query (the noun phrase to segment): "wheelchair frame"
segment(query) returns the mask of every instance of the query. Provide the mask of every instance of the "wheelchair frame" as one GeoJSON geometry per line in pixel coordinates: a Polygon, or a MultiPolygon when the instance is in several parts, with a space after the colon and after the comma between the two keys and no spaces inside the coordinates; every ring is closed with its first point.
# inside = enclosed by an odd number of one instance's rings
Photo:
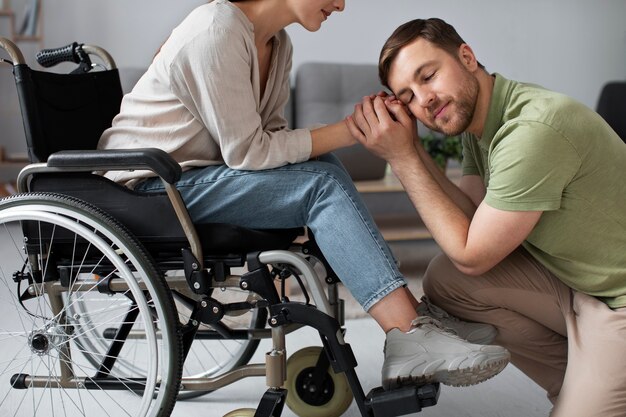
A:
{"type": "MultiPolygon", "coordinates": [[[[114,272],[127,278],[120,280],[115,276],[102,285],[104,293],[118,294],[131,292],[131,303],[142,304],[146,333],[138,337],[150,338],[156,347],[159,339],[183,346],[169,348],[181,363],[168,365],[177,385],[162,395],[164,380],[155,375],[146,378],[151,397],[171,396],[171,403],[152,409],[144,393],[145,406],[140,408],[140,415],[167,416],[172,410],[179,388],[192,392],[212,391],[251,376],[265,376],[268,388],[256,409],[234,415],[263,417],[280,416],[285,403],[289,401],[285,383],[287,369],[285,349],[287,334],[303,326],[311,326],[319,332],[324,352],[319,354],[311,378],[306,382],[312,389],[322,386],[329,373],[343,374],[362,416],[388,417],[418,412],[424,407],[436,405],[440,385],[409,386],[389,391],[376,387],[366,396],[354,370],[357,363],[350,346],[344,339],[343,306],[337,291],[338,279],[326,263],[314,240],[288,250],[260,250],[242,255],[231,264],[223,258],[213,263],[204,251],[197,231],[175,186],[181,172],[180,166],[164,152],[154,148],[127,151],[93,150],[69,150],[52,153],[44,162],[31,163],[21,171],[18,178],[18,196],[0,201],[0,218],[28,225],[32,220],[47,221],[97,240],[104,234],[117,250],[109,251],[105,242],[98,247],[115,266],[114,272]],[[145,255],[142,245],[115,220],[87,202],[55,192],[33,193],[30,187],[34,177],[62,174],[90,175],[92,171],[137,170],[148,169],[161,178],[169,201],[189,246],[182,249],[182,259],[175,261],[175,270],[184,270],[184,274],[161,278],[167,295],[159,292],[151,259],[131,259],[132,268],[116,261],[120,254],[132,258],[133,244],[138,246],[140,255],[145,255]],[[182,366],[198,333],[201,322],[216,326],[218,337],[271,338],[272,347],[265,357],[265,364],[245,364],[218,376],[182,377],[182,366]],[[238,335],[218,326],[226,308],[210,296],[213,290],[231,288],[256,294],[255,302],[241,305],[269,312],[268,328],[251,328],[238,335]],[[315,303],[310,305],[304,285],[305,302],[290,302],[284,292],[284,280],[291,275],[301,275],[315,303]],[[180,323],[180,318],[168,329],[168,307],[177,315],[172,293],[189,301],[192,312],[187,323],[180,323]],[[151,327],[148,318],[159,307],[166,326],[158,329],[151,327]],[[238,276],[229,274],[231,266],[241,266],[244,260],[248,271],[238,276]],[[281,275],[282,292],[277,292],[275,275],[281,275]],[[133,276],[139,271],[143,278],[136,281],[133,276]],[[328,286],[328,294],[323,290],[322,279],[328,286]],[[99,216],[106,220],[91,221],[99,216]],[[97,230],[90,236],[90,227],[97,230]]],[[[49,279],[46,270],[35,277],[35,269],[16,279],[29,281],[29,291],[36,295],[48,294],[55,317],[50,321],[62,322],[30,333],[27,345],[40,356],[47,353],[36,349],[41,345],[52,345],[69,358],[70,333],[61,292],[80,293],[84,284],[63,277],[62,267],[57,266],[60,278],[54,274],[49,279]]],[[[118,358],[108,349],[106,356],[112,363],[101,366],[98,375],[76,381],[69,361],[61,359],[61,379],[56,384],[65,390],[94,387],[112,389],[141,390],[145,381],[105,381],[118,358]]],[[[28,84],[21,91],[19,85],[29,76],[23,55],[11,41],[0,37],[0,45],[11,57],[23,112],[27,111],[24,101],[32,99],[28,84]]],[[[50,379],[19,373],[11,378],[11,389],[31,389],[50,386],[50,379]]],[[[113,58],[100,47],[82,45],[82,52],[100,57],[110,70],[116,67],[113,58]]],[[[123,345],[133,335],[132,324],[115,333],[113,339],[123,345]]]]}

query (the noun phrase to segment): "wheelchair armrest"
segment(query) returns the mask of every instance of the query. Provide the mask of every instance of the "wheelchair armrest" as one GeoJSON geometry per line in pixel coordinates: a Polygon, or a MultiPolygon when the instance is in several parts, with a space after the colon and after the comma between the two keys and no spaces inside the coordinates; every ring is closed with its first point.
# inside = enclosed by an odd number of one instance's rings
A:
{"type": "Polygon", "coordinates": [[[47,161],[47,166],[58,168],[78,168],[82,170],[96,171],[103,170],[149,170],[155,173],[164,180],[171,184],[179,180],[182,172],[180,165],[168,154],[163,150],[155,148],[142,148],[136,149],[120,150],[116,149],[110,150],[81,150],[61,151],[50,155],[47,161]]]}

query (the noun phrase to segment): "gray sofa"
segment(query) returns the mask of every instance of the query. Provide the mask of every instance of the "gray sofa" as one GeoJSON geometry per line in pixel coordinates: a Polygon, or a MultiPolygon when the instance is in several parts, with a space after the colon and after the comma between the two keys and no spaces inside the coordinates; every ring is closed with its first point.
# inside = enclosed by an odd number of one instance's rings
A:
{"type": "MultiPolygon", "coordinates": [[[[289,102],[287,106],[285,115],[292,128],[310,127],[320,124],[327,124],[336,122],[353,112],[354,103],[360,102],[363,96],[380,91],[382,87],[378,79],[377,66],[372,64],[304,63],[297,68],[289,102]]],[[[334,152],[340,159],[354,180],[373,180],[382,178],[385,174],[386,162],[374,156],[368,152],[360,144],[334,152]]],[[[124,92],[130,91],[145,70],[133,68],[119,69],[124,92]]]]}
{"type": "MultiPolygon", "coordinates": [[[[297,68],[289,104],[286,112],[293,128],[309,127],[318,124],[328,124],[336,122],[353,112],[355,103],[360,102],[363,96],[378,92],[383,89],[379,81],[377,66],[373,64],[304,63],[297,68]]],[[[342,162],[350,174],[353,180],[374,180],[382,178],[385,174],[386,162],[370,153],[358,144],[334,152],[342,162]]]]}

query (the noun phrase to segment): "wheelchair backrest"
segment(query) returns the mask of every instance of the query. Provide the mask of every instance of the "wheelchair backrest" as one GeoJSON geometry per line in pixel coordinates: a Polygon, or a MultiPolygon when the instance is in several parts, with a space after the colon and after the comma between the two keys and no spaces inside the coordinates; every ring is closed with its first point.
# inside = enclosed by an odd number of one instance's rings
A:
{"type": "Polygon", "coordinates": [[[77,74],[60,74],[33,70],[24,64],[14,66],[14,72],[24,125],[30,162],[45,162],[52,153],[63,150],[82,150],[95,149],[102,132],[111,126],[112,119],[119,113],[121,101],[123,95],[118,70],[95,71],[77,74]]]}

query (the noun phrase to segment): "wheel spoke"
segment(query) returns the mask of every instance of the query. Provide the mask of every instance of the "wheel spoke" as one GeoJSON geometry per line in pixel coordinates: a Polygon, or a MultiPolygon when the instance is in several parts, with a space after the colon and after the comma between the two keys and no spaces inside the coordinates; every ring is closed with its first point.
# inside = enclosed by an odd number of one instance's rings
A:
{"type": "Polygon", "coordinates": [[[0,315],[5,318],[0,325],[0,350],[4,355],[0,360],[0,408],[6,416],[34,415],[45,410],[51,416],[128,417],[156,417],[161,411],[171,410],[178,386],[179,335],[173,331],[175,320],[173,304],[163,279],[142,248],[116,223],[98,211],[68,197],[39,194],[18,196],[0,202],[0,315]],[[105,294],[100,291],[99,281],[111,277],[125,291],[121,293],[105,294]],[[139,336],[118,340],[118,331],[123,325],[139,336]],[[110,346],[121,345],[119,355],[113,355],[110,346]],[[59,281],[62,277],[69,280],[69,286],[63,287],[59,281]],[[100,370],[107,378],[94,379],[100,370]]]}

